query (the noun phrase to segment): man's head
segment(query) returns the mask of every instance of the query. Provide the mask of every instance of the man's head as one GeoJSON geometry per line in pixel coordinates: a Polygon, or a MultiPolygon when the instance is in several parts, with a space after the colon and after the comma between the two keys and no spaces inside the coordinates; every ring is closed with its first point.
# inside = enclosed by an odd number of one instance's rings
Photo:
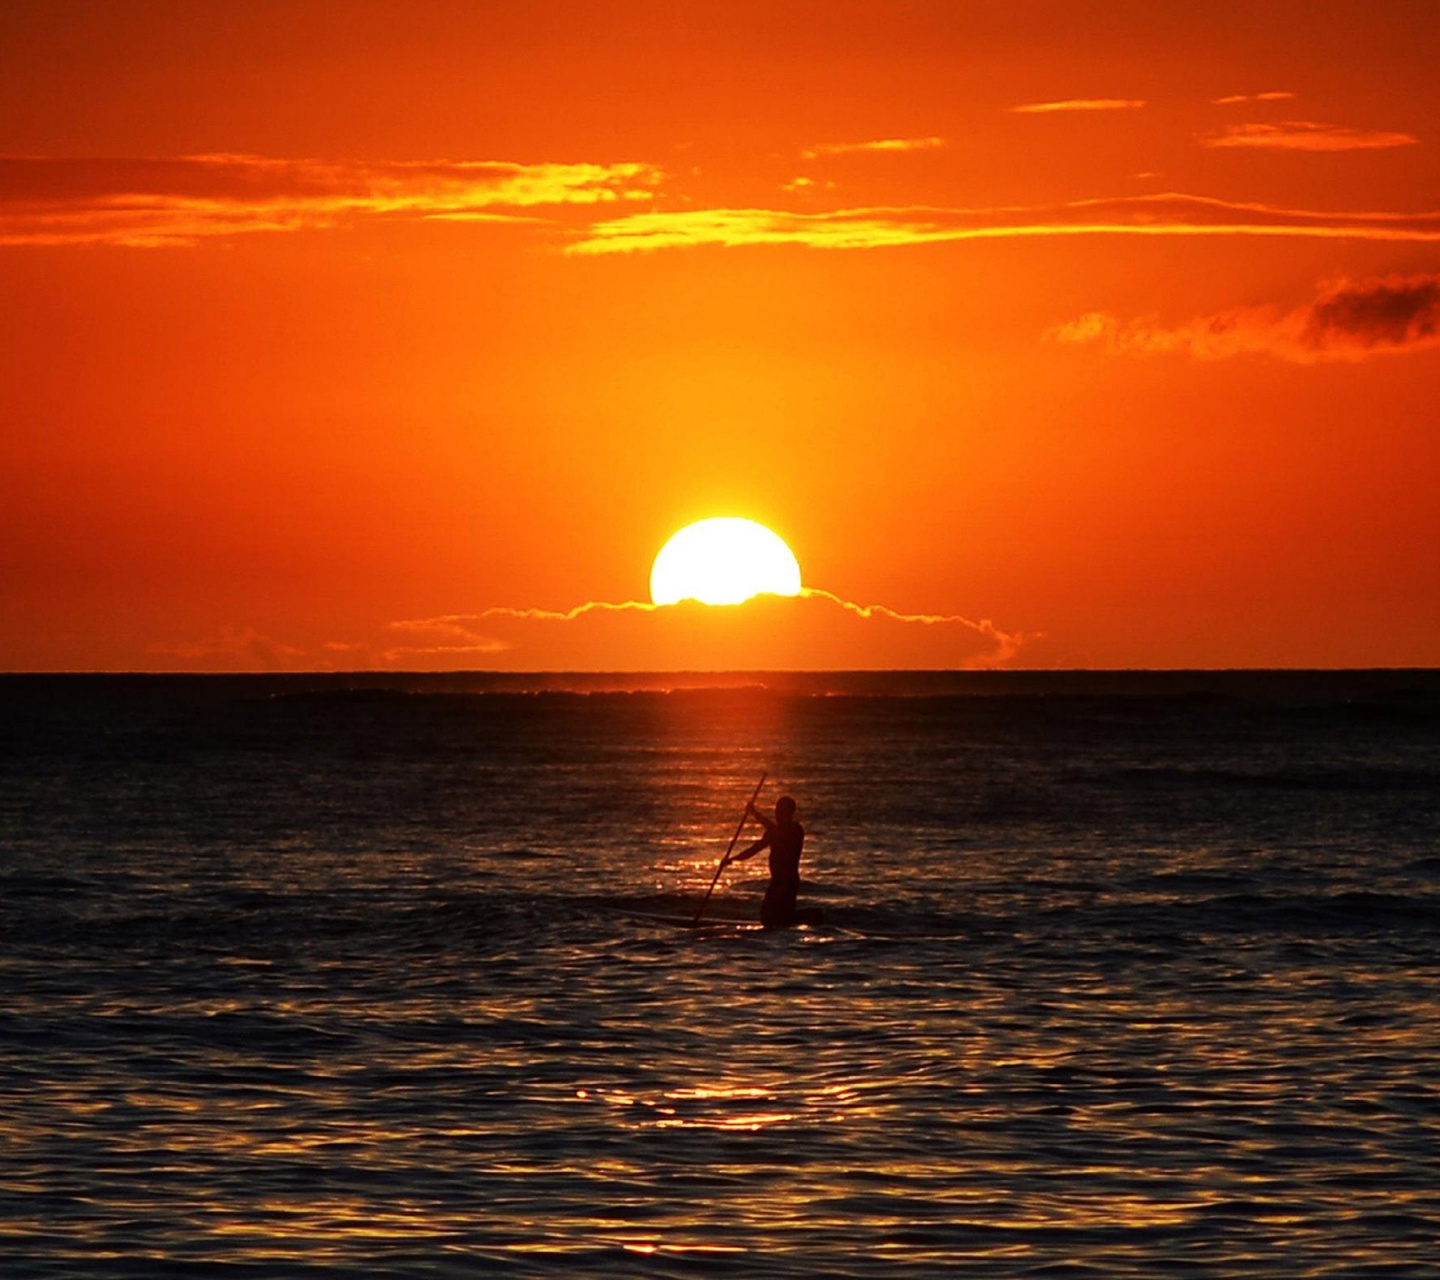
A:
{"type": "Polygon", "coordinates": [[[779,798],[775,806],[775,812],[777,820],[783,823],[787,823],[793,820],[796,810],[796,803],[792,797],[787,795],[779,798]]]}

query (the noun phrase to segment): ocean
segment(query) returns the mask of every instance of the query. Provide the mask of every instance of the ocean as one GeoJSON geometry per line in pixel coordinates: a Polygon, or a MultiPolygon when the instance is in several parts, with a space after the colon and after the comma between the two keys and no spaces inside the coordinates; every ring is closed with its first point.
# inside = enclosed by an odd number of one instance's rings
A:
{"type": "Polygon", "coordinates": [[[0,677],[0,1276],[23,1277],[866,1276],[1440,1276],[1440,672],[797,675],[676,678],[443,676],[0,677]],[[763,770],[762,804],[792,794],[807,830],[801,901],[825,910],[817,928],[756,929],[764,856],[726,871],[697,930],[692,916],[763,770]]]}

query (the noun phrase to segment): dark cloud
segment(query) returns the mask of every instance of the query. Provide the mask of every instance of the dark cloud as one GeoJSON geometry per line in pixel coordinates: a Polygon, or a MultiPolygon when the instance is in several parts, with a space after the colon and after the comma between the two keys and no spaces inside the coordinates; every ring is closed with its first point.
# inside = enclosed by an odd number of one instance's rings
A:
{"type": "Polygon", "coordinates": [[[1440,345],[1440,275],[1416,275],[1339,281],[1325,287],[1312,302],[1287,310],[1277,307],[1234,308],[1171,326],[1149,318],[1123,321],[1105,313],[1092,313],[1050,331],[1049,338],[1073,344],[1095,343],[1117,353],[1142,354],[1181,352],[1206,360],[1259,353],[1302,364],[1331,360],[1359,360],[1374,355],[1399,353],[1440,345]]]}
{"type": "Polygon", "coordinates": [[[1391,278],[1339,284],[1316,300],[1309,309],[1298,339],[1302,345],[1317,352],[1407,348],[1434,343],[1440,336],[1440,275],[1391,278]]]}

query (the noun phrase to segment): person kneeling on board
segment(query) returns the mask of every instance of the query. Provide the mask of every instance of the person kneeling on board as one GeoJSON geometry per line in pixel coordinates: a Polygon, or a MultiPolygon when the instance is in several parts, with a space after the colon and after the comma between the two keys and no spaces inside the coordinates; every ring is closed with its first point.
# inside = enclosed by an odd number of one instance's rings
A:
{"type": "Polygon", "coordinates": [[[796,804],[792,797],[783,796],[776,802],[774,821],[759,812],[752,801],[746,811],[765,828],[765,835],[748,847],[727,857],[724,864],[743,861],[768,847],[770,879],[761,908],[761,923],[767,928],[779,928],[801,923],[817,923],[819,910],[798,910],[797,899],[800,880],[799,864],[805,836],[804,827],[795,818],[796,804]]]}

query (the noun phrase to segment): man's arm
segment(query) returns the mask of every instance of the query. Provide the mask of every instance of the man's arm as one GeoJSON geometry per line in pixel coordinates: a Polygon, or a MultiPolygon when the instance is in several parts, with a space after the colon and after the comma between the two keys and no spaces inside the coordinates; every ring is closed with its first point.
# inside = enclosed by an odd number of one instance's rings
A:
{"type": "Polygon", "coordinates": [[[767,834],[745,849],[728,857],[723,865],[746,860],[768,846],[770,842],[770,835],[767,830],[767,834]]]}

